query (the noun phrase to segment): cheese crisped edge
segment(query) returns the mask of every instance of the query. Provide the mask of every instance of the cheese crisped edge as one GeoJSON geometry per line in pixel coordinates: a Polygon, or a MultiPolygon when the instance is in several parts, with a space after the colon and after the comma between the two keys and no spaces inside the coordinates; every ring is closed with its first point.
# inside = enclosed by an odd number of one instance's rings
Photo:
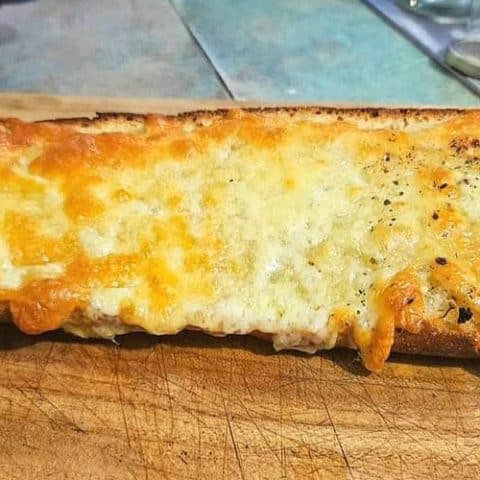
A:
{"type": "Polygon", "coordinates": [[[476,246],[475,213],[467,207],[473,206],[479,112],[291,109],[283,110],[197,113],[175,117],[104,117],[96,120],[31,124],[5,120],[0,141],[6,159],[1,164],[3,178],[13,177],[2,193],[37,208],[36,214],[15,224],[19,212],[4,211],[5,232],[12,232],[8,251],[11,284],[0,291],[20,329],[32,333],[61,327],[83,336],[109,336],[137,329],[169,334],[190,326],[217,334],[262,332],[272,337],[277,348],[298,348],[311,351],[344,343],[358,348],[368,369],[380,371],[395,339],[395,329],[421,337],[426,332],[441,343],[459,339],[469,354],[477,353],[476,246]],[[155,220],[155,227],[144,236],[136,228],[133,240],[120,237],[133,229],[109,233],[109,224],[134,215],[155,220]],[[140,185],[157,167],[152,188],[132,192],[117,185],[134,187],[116,172],[124,168],[140,185]],[[197,182],[196,202],[186,199],[180,176],[197,182]],[[34,223],[51,192],[52,218],[43,225],[34,223]],[[235,224],[226,207],[236,202],[242,222],[235,224]],[[235,239],[240,224],[247,223],[254,234],[235,239]],[[200,212],[201,226],[178,212],[200,212]],[[279,250],[273,253],[261,250],[272,237],[279,250]],[[249,201],[264,217],[244,213],[249,201]],[[255,289],[237,289],[254,277],[255,289]],[[258,228],[268,212],[271,227],[258,228]],[[53,224],[64,231],[41,234],[53,224]],[[133,252],[120,247],[121,242],[136,245],[133,252]],[[344,220],[355,211],[359,221],[344,220]],[[12,277],[23,276],[13,288],[12,277]],[[293,297],[295,308],[283,300],[293,297]],[[229,184],[239,185],[232,195],[229,184]],[[231,290],[222,283],[225,279],[231,283],[231,290]],[[342,178],[339,167],[349,174],[342,178]],[[188,308],[174,310],[187,302],[188,308]],[[329,228],[317,235],[326,223],[329,228]]]}

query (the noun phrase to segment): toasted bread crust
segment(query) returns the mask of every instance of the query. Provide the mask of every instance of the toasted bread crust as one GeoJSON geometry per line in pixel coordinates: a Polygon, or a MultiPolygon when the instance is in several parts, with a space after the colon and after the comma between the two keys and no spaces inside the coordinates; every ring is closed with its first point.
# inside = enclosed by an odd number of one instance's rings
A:
{"type": "MultiPolygon", "coordinates": [[[[411,108],[342,108],[306,106],[302,107],[268,107],[240,108],[233,107],[213,110],[199,110],[179,113],[174,115],[163,115],[167,119],[189,120],[196,123],[205,120],[228,117],[232,112],[268,115],[276,115],[299,116],[304,115],[325,116],[332,120],[346,117],[350,120],[381,121],[383,126],[389,126],[389,122],[394,123],[399,122],[398,126],[405,127],[412,123],[425,123],[435,121],[441,121],[462,113],[480,111],[473,109],[466,110],[451,108],[427,108],[423,109],[411,108]]],[[[92,127],[111,122],[124,122],[137,123],[143,125],[149,114],[142,114],[119,112],[99,112],[94,118],[82,117],[41,121],[35,123],[51,123],[62,124],[79,127],[92,127]]],[[[156,115],[153,111],[151,114],[156,115]]]]}
{"type": "Polygon", "coordinates": [[[427,324],[419,333],[413,334],[404,330],[397,330],[395,337],[395,342],[392,351],[400,353],[406,353],[438,356],[442,356],[466,358],[478,358],[480,353],[477,347],[478,340],[473,337],[462,334],[458,332],[450,332],[440,331],[427,324]]]}

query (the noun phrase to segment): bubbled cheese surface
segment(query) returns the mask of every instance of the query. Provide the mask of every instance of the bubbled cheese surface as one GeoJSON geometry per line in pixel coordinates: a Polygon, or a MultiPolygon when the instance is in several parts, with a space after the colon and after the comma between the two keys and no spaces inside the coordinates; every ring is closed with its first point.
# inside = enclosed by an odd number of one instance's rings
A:
{"type": "Polygon", "coordinates": [[[39,332],[63,326],[82,335],[111,335],[132,327],[160,334],[193,327],[219,333],[267,332],[275,334],[279,346],[303,346],[313,341],[318,347],[332,347],[339,332],[354,323],[358,331],[372,331],[398,299],[382,303],[381,298],[399,275],[406,280],[396,289],[414,309],[394,321],[416,323],[415,315],[438,320],[452,302],[456,303],[442,320],[456,329],[455,316],[462,305],[476,313],[480,302],[476,296],[480,207],[479,156],[480,115],[474,112],[403,123],[394,115],[388,120],[334,114],[236,113],[180,118],[149,117],[145,120],[102,120],[88,124],[27,124],[12,120],[1,123],[0,133],[0,299],[9,303],[15,322],[26,331],[39,332]],[[447,259],[447,265],[439,265],[438,258],[447,259]]]}

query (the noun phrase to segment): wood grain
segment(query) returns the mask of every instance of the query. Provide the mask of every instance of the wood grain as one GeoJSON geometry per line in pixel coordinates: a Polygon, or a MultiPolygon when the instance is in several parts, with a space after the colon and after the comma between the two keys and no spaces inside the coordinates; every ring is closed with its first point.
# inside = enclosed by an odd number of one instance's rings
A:
{"type": "MultiPolygon", "coordinates": [[[[119,345],[104,341],[83,341],[58,332],[38,337],[27,337],[8,324],[0,324],[0,478],[99,479],[237,478],[242,479],[308,478],[329,479],[409,479],[480,478],[480,370],[478,361],[394,355],[381,375],[368,375],[353,352],[341,350],[311,356],[292,353],[275,354],[269,344],[257,339],[244,337],[212,338],[195,332],[160,338],[135,333],[118,339],[119,345]]],[[[55,100],[57,106],[48,115],[82,110],[79,104],[55,100]]],[[[127,104],[104,100],[110,110],[127,109],[127,104]]],[[[96,102],[86,98],[83,110],[97,109],[96,102]]],[[[12,107],[0,99],[0,112],[12,107]]],[[[32,116],[43,109],[37,104],[31,107],[32,116]]],[[[19,106],[27,98],[18,97],[19,106]]]]}

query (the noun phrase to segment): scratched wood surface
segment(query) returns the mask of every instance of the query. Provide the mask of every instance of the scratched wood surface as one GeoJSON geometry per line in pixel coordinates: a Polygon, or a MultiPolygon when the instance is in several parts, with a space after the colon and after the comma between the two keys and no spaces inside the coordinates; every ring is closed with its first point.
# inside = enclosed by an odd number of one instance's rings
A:
{"type": "MultiPolygon", "coordinates": [[[[394,356],[380,375],[367,375],[354,352],[340,350],[312,356],[292,353],[275,354],[269,344],[247,337],[212,338],[198,333],[183,333],[177,336],[158,338],[136,333],[119,339],[119,345],[104,341],[84,341],[57,332],[38,337],[22,336],[12,325],[0,324],[0,479],[141,479],[196,478],[259,479],[292,478],[407,479],[480,478],[480,370],[478,361],[394,356]]],[[[12,96],[0,98],[0,115],[30,116],[25,105],[31,104],[31,117],[37,118],[40,110],[46,116],[89,113],[93,109],[123,110],[156,107],[196,108],[197,103],[151,103],[85,99],[83,112],[77,99],[18,96],[12,109],[12,96]]]]}

